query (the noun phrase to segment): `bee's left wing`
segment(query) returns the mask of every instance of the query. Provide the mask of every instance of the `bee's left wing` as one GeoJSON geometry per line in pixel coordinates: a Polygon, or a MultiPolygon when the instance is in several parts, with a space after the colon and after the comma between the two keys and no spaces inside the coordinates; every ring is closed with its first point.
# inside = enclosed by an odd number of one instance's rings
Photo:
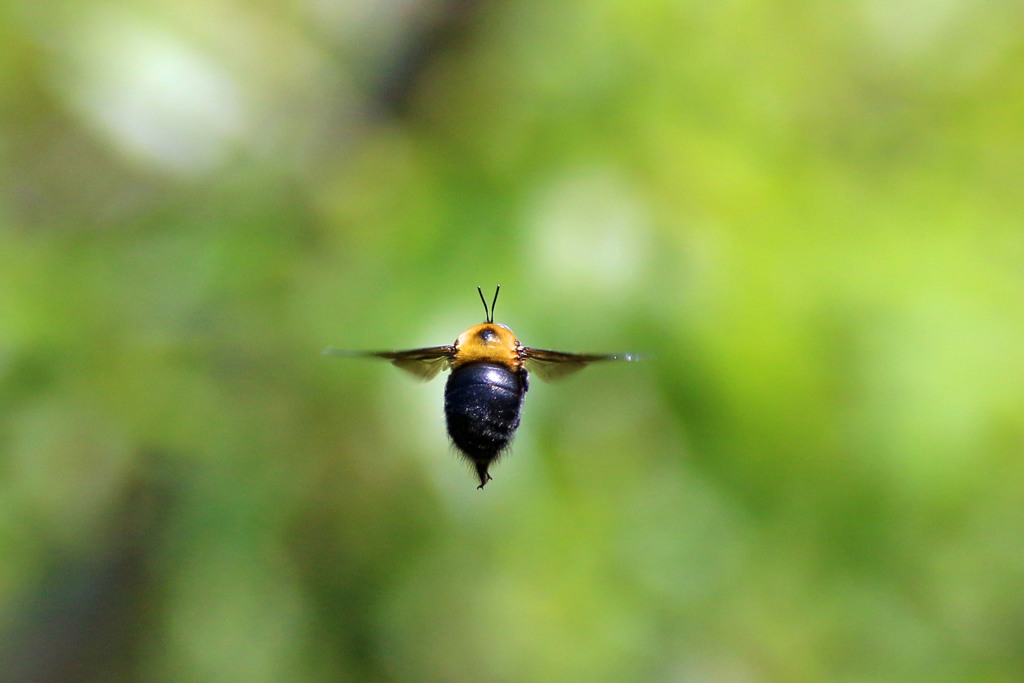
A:
{"type": "Polygon", "coordinates": [[[638,355],[630,353],[606,354],[579,354],[524,347],[522,351],[522,355],[528,370],[535,373],[542,379],[548,381],[558,379],[581,369],[590,363],[616,360],[635,361],[640,359],[638,355]]]}
{"type": "Polygon", "coordinates": [[[352,351],[329,347],[323,351],[323,355],[329,355],[355,357],[373,357],[389,360],[396,366],[425,380],[433,379],[442,369],[447,369],[454,354],[454,346],[447,345],[400,351],[383,351],[379,352],[365,351],[352,351]]]}

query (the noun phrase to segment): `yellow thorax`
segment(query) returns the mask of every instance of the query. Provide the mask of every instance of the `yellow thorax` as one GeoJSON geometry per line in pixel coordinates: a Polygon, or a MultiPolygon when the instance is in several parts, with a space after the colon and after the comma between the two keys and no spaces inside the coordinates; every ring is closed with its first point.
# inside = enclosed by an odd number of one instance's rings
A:
{"type": "Polygon", "coordinates": [[[453,369],[472,362],[488,362],[500,364],[515,372],[521,368],[520,349],[519,343],[510,329],[502,324],[484,323],[470,328],[461,334],[456,341],[454,357],[451,363],[453,369]]]}

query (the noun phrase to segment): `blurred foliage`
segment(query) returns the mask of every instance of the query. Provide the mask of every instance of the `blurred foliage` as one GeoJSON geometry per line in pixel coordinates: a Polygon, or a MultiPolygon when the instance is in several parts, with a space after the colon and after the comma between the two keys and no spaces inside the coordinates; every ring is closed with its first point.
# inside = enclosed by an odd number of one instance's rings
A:
{"type": "Polygon", "coordinates": [[[1017,2],[579,2],[432,0],[258,2],[0,1],[0,588],[0,680],[73,681],[487,680],[1014,681],[1024,667],[1024,189],[1024,17],[1017,2]],[[418,385],[387,365],[323,358],[321,347],[401,348],[448,343],[482,316],[474,288],[502,284],[496,315],[528,345],[582,351],[643,350],[648,362],[597,367],[556,384],[532,383],[517,441],[483,492],[445,442],[440,381],[418,385]]]}

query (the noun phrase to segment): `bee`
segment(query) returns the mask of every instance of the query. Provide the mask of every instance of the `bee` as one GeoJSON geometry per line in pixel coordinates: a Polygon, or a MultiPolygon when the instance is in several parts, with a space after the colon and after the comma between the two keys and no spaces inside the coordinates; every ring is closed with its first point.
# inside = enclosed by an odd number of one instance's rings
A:
{"type": "Polygon", "coordinates": [[[485,322],[471,327],[458,336],[454,344],[398,351],[349,351],[331,347],[324,350],[325,355],[373,357],[388,360],[396,366],[425,380],[433,379],[441,370],[451,369],[444,391],[444,409],[448,434],[461,455],[473,465],[480,482],[478,489],[482,489],[492,478],[487,470],[508,447],[520,423],[521,408],[528,388],[528,369],[544,380],[558,379],[581,369],[590,363],[615,360],[632,361],[640,359],[636,354],[578,354],[522,346],[509,327],[494,322],[494,310],[500,288],[499,284],[489,308],[480,287],[478,293],[485,309],[485,322]]]}

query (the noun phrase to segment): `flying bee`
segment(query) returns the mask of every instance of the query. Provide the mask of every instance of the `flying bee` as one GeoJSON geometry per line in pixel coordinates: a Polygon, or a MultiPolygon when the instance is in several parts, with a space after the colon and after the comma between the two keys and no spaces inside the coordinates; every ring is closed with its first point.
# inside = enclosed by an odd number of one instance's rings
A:
{"type": "Polygon", "coordinates": [[[374,357],[389,360],[396,366],[425,380],[431,379],[444,369],[451,369],[445,388],[444,407],[448,434],[459,452],[474,465],[482,489],[491,478],[488,468],[508,447],[520,423],[520,412],[528,384],[528,369],[544,380],[553,380],[574,372],[593,362],[616,360],[634,361],[639,358],[634,354],[576,354],[522,346],[509,327],[494,323],[494,309],[500,288],[499,284],[489,308],[479,286],[478,291],[485,310],[485,322],[471,327],[458,336],[454,344],[400,351],[349,351],[333,348],[324,349],[325,355],[374,357]]]}

